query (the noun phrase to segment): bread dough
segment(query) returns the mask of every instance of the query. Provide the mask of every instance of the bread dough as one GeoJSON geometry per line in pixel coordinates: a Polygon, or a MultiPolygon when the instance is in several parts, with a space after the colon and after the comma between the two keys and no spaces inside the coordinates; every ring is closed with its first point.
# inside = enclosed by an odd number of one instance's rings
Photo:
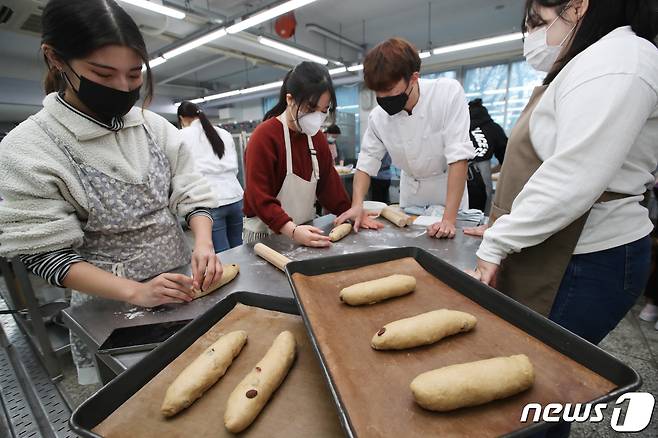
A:
{"type": "Polygon", "coordinates": [[[377,350],[396,350],[410,348],[434,343],[448,336],[469,331],[475,327],[477,320],[473,315],[458,311],[442,309],[421,314],[416,316],[395,321],[387,324],[374,335],[371,342],[372,347],[377,350]]]}
{"type": "Polygon", "coordinates": [[[168,388],[161,409],[162,414],[167,417],[173,416],[189,406],[202,395],[223,376],[230,365],[240,352],[247,341],[247,333],[243,331],[234,331],[222,336],[202,353],[182,371],[168,388]]]}
{"type": "Polygon", "coordinates": [[[245,429],[255,420],[274,392],[281,384],[291,367],[295,357],[296,342],[293,334],[289,331],[284,331],[278,335],[270,348],[262,359],[236,387],[229,396],[224,417],[225,428],[231,432],[238,433],[245,429]]]}
{"type": "Polygon", "coordinates": [[[410,387],[416,401],[423,408],[434,411],[444,412],[464,407],[480,405],[491,401],[508,397],[529,389],[534,384],[534,372],[532,364],[526,355],[522,354],[508,357],[500,357],[473,362],[448,366],[421,374],[412,381],[410,387]]]}
{"type": "Polygon", "coordinates": [[[344,223],[332,229],[332,231],[328,234],[332,242],[336,242],[347,236],[352,231],[352,225],[349,223],[344,223]]]}
{"type": "Polygon", "coordinates": [[[350,305],[356,305],[371,304],[394,297],[405,295],[413,291],[416,286],[416,280],[413,276],[407,275],[395,274],[390,276],[378,279],[352,285],[341,290],[339,296],[340,300],[350,305]]]}
{"type": "Polygon", "coordinates": [[[193,289],[193,299],[196,299],[202,297],[211,293],[218,289],[224,285],[230,282],[238,275],[239,271],[239,265],[235,264],[231,264],[227,265],[223,265],[223,270],[222,277],[216,283],[212,285],[205,291],[197,289],[193,289]]]}

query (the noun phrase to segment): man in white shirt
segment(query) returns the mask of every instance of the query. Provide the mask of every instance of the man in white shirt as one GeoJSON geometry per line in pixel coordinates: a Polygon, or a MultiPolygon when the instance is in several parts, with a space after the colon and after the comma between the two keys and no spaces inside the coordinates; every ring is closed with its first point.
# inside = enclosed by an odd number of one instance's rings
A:
{"type": "Polygon", "coordinates": [[[349,219],[354,220],[355,231],[364,226],[363,220],[365,216],[362,205],[370,184],[370,178],[376,176],[384,156],[388,151],[394,165],[402,170],[400,186],[400,207],[439,205],[445,205],[444,217],[428,229],[429,235],[438,238],[454,238],[457,210],[468,207],[468,198],[465,190],[467,173],[467,161],[475,156],[469,135],[470,121],[468,108],[463,89],[457,81],[448,79],[420,80],[421,61],[417,49],[407,41],[399,38],[392,38],[378,45],[367,54],[364,63],[364,78],[366,86],[375,92],[379,105],[370,114],[367,129],[362,141],[354,183],[352,208],[338,218],[335,223],[342,223],[349,219]]]}

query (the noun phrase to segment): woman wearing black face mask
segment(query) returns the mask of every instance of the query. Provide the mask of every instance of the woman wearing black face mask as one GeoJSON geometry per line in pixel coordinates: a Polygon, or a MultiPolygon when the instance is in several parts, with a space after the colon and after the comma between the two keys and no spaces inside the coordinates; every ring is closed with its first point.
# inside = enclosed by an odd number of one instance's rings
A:
{"type": "Polygon", "coordinates": [[[468,197],[465,191],[468,165],[466,161],[474,157],[474,151],[469,137],[470,119],[463,89],[459,82],[451,79],[421,80],[419,74],[421,63],[417,48],[401,38],[393,38],[378,45],[369,52],[364,61],[364,78],[366,86],[376,93],[379,106],[370,113],[367,130],[363,138],[354,183],[352,208],[336,220],[337,224],[353,218],[357,230],[366,218],[362,205],[370,184],[370,179],[378,174],[384,156],[388,153],[394,165],[402,169],[400,185],[400,206],[405,207],[426,207],[430,205],[444,205],[445,209],[442,219],[428,228],[429,236],[439,238],[454,238],[458,210],[468,208],[468,197]]]}
{"type": "MultiPolygon", "coordinates": [[[[142,64],[146,64],[146,103],[152,96],[151,76],[145,44],[136,24],[114,0],[51,0],[43,11],[42,49],[48,70],[44,108],[8,134],[2,141],[0,159],[0,195],[4,200],[0,206],[0,252],[4,256],[20,256],[29,270],[57,286],[73,289],[72,303],[77,304],[95,297],[119,300],[146,307],[191,301],[192,288],[206,288],[221,277],[222,269],[214,251],[211,236],[211,220],[206,209],[218,204],[208,183],[195,172],[191,154],[183,144],[177,130],[163,118],[149,111],[133,107],[143,86],[142,64]],[[191,256],[176,216],[186,216],[195,237],[194,252],[191,256]],[[190,261],[193,277],[169,270],[188,273],[190,261]]],[[[80,383],[93,383],[96,379],[93,358],[83,344],[72,335],[72,351],[78,368],[80,383]]]]}

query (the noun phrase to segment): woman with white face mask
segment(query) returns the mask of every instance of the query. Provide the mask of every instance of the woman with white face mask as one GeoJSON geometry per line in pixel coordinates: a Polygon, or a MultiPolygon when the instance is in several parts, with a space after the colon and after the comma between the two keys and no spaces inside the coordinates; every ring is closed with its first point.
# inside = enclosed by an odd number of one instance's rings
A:
{"type": "Polygon", "coordinates": [[[325,134],[319,131],[329,115],[336,107],[336,99],[332,81],[327,69],[319,64],[311,62],[302,62],[287,74],[282,85],[278,104],[266,114],[264,120],[256,129],[250,139],[245,153],[246,185],[244,196],[244,212],[247,217],[245,224],[245,242],[252,242],[273,233],[280,233],[305,246],[326,247],[330,245],[329,237],[324,235],[323,231],[306,223],[314,219],[316,198],[327,211],[338,215],[350,208],[350,200],[335,169],[325,134]]]}
{"type": "Polygon", "coordinates": [[[642,203],[646,190],[655,182],[652,175],[658,160],[658,51],[653,41],[656,36],[655,15],[647,0],[527,0],[525,23],[525,54],[528,62],[537,69],[548,73],[543,86],[537,88],[511,134],[493,206],[490,224],[479,250],[476,277],[549,317],[554,321],[596,345],[617,325],[641,294],[649,273],[652,224],[642,203]]]}

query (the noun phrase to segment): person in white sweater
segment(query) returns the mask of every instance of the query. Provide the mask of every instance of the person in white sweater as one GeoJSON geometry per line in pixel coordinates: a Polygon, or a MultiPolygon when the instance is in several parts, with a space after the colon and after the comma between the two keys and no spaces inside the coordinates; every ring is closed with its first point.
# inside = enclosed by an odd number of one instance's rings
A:
{"type": "Polygon", "coordinates": [[[210,183],[219,201],[219,207],[210,210],[213,221],[212,238],[216,253],[242,245],[243,219],[242,206],[243,190],[237,177],[239,169],[237,152],[233,138],[228,131],[213,126],[203,111],[194,103],[187,101],[182,101],[178,107],[177,112],[184,141],[189,147],[195,159],[197,169],[210,183]]]}
{"type": "MultiPolygon", "coordinates": [[[[492,212],[493,224],[486,230],[479,250],[476,277],[544,313],[558,323],[596,345],[617,325],[641,294],[649,274],[651,221],[642,203],[646,190],[655,182],[652,174],[658,161],[658,50],[654,44],[656,16],[647,0],[527,0],[525,23],[527,32],[524,49],[527,61],[537,69],[548,73],[543,86],[537,89],[512,133],[492,212]],[[554,289],[547,287],[534,290],[535,284],[555,276],[554,289]],[[526,290],[515,295],[515,285],[526,290]]],[[[467,234],[481,234],[483,229],[470,229],[467,234]]]]}
{"type": "MultiPolygon", "coordinates": [[[[217,207],[217,200],[207,181],[195,171],[193,158],[176,128],[161,117],[145,109],[134,107],[143,86],[146,90],[145,105],[150,101],[153,90],[147,50],[137,25],[114,0],[50,0],[43,11],[42,49],[48,70],[44,108],[11,131],[0,144],[0,255],[7,257],[19,256],[31,272],[44,278],[54,285],[73,289],[71,305],[78,306],[91,299],[114,299],[145,307],[192,301],[193,287],[205,289],[221,278],[222,266],[214,251],[211,238],[212,219],[207,209],[217,207]],[[193,253],[189,250],[177,217],[186,217],[195,239],[193,253]],[[192,276],[169,271],[186,271],[191,261],[192,276]]],[[[80,383],[92,383],[97,380],[92,352],[72,334],[72,352],[78,368],[80,383]]]]}

